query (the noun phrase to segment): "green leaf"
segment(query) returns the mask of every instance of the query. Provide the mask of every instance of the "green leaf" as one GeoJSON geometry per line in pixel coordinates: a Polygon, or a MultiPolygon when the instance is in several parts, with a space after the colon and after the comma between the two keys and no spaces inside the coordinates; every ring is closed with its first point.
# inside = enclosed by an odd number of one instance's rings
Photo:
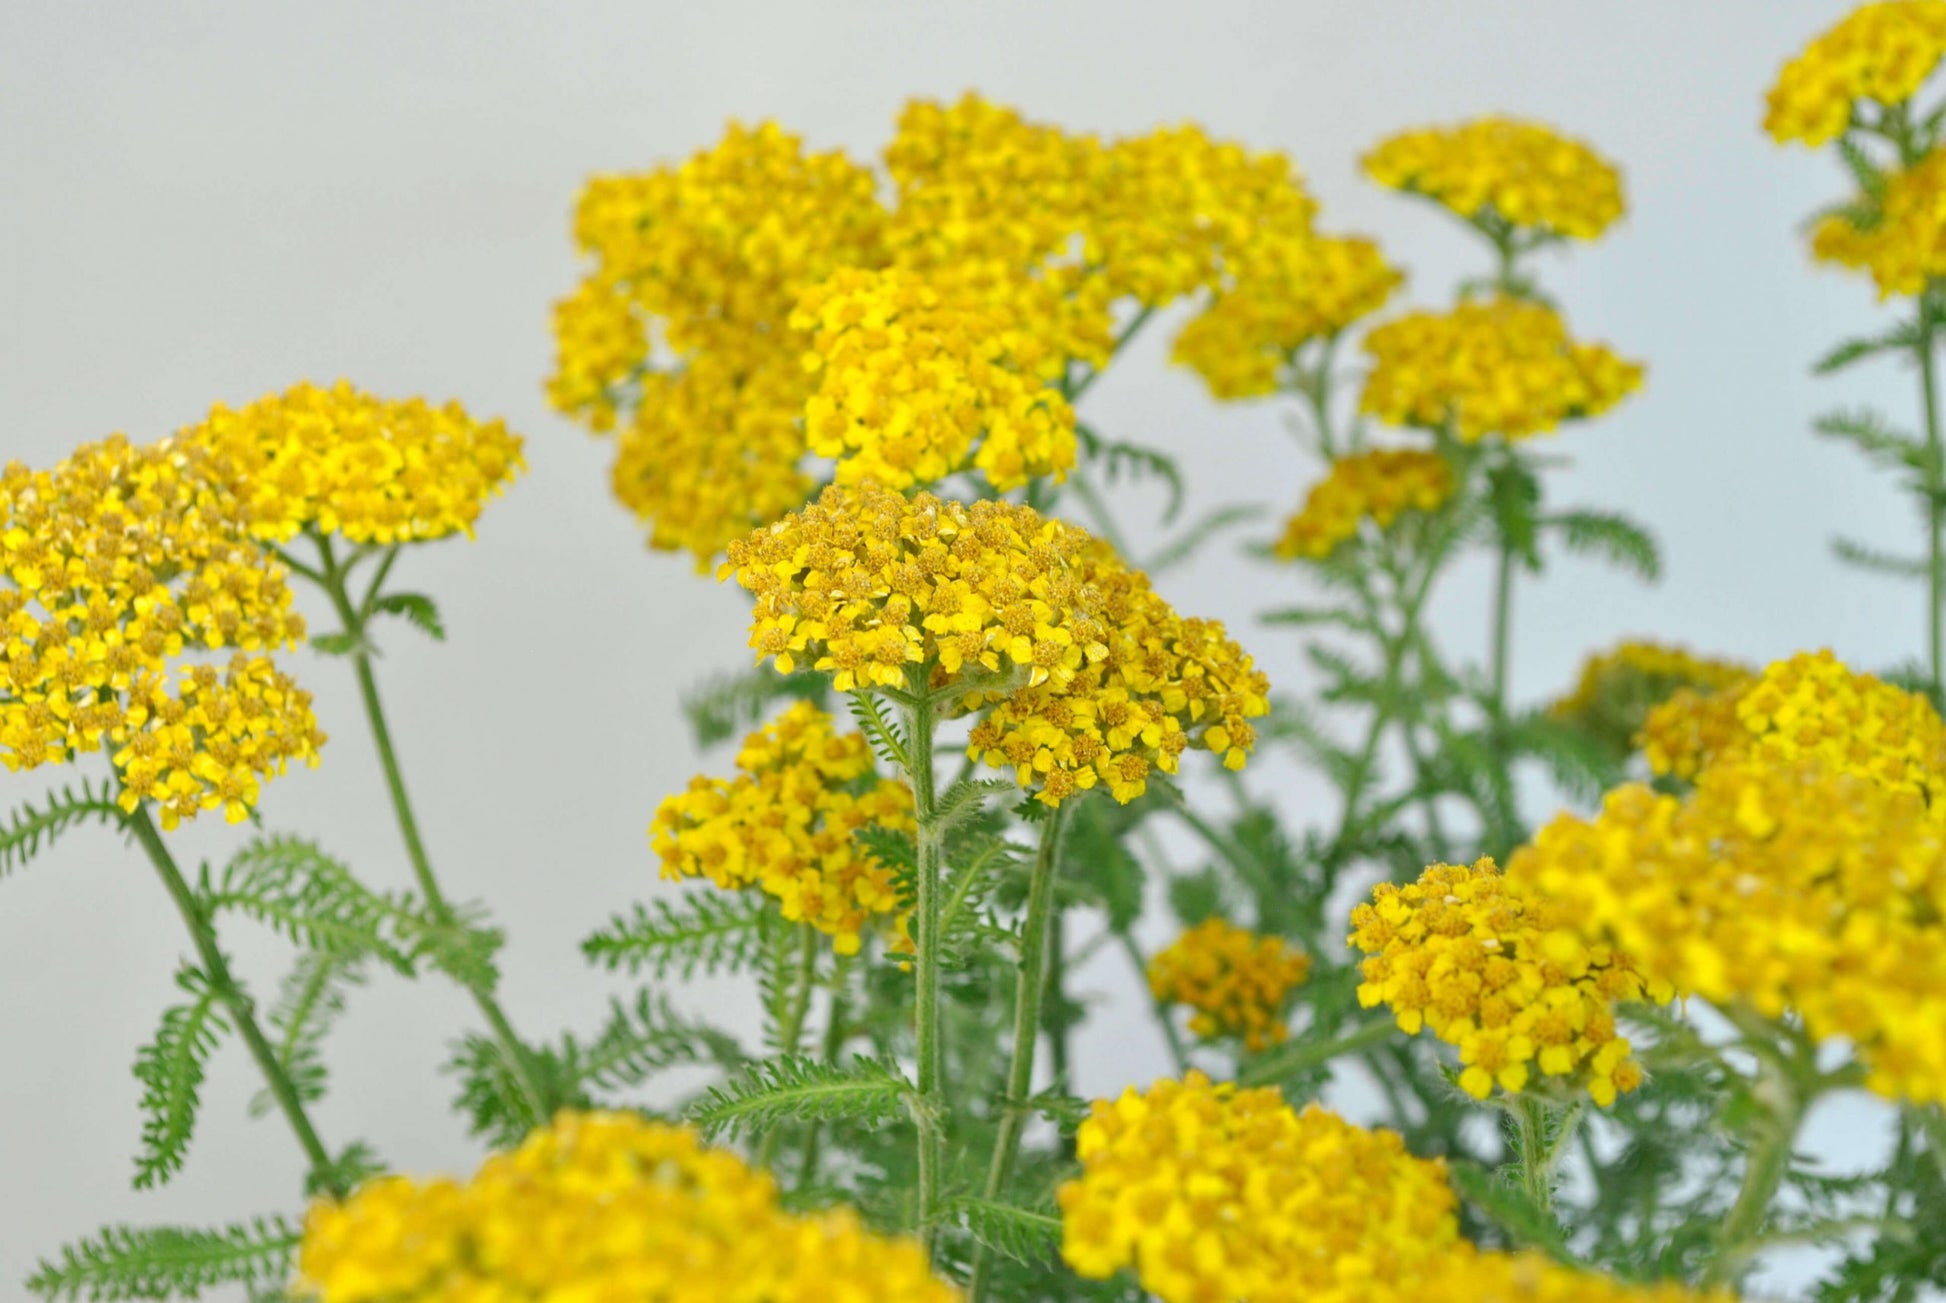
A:
{"type": "Polygon", "coordinates": [[[385,1171],[387,1167],[368,1144],[358,1140],[349,1145],[325,1165],[306,1174],[306,1197],[316,1198],[329,1192],[355,1189],[368,1179],[385,1171]]]}
{"type": "Polygon", "coordinates": [[[1214,509],[1204,514],[1150,556],[1142,568],[1152,575],[1158,575],[1190,559],[1210,539],[1234,526],[1259,519],[1264,513],[1264,508],[1257,504],[1238,504],[1214,509]]]}
{"type": "Polygon", "coordinates": [[[194,1129],[207,1062],[228,1027],[219,1010],[219,996],[201,971],[186,967],[177,973],[176,983],[192,1000],[166,1010],[154,1041],[139,1051],[133,1072],[144,1088],[140,1107],[145,1114],[141,1153],[137,1155],[134,1188],[145,1189],[165,1183],[181,1168],[194,1129]]]}
{"type": "Polygon", "coordinates": [[[30,1292],[50,1300],[158,1300],[200,1297],[206,1289],[238,1284],[253,1290],[276,1290],[287,1282],[302,1228],[275,1215],[211,1230],[171,1227],[110,1226],[92,1237],[64,1247],[55,1261],[43,1260],[25,1285],[30,1292]]]}
{"type": "Polygon", "coordinates": [[[1268,625],[1286,625],[1308,627],[1323,625],[1335,626],[1358,632],[1369,632],[1372,628],[1370,620],[1356,611],[1345,608],[1288,607],[1265,612],[1259,616],[1259,622],[1268,625]]]}
{"type": "Polygon", "coordinates": [[[898,725],[885,716],[883,705],[877,696],[866,690],[854,690],[848,694],[850,712],[879,759],[909,774],[912,768],[906,741],[898,725]]]}
{"type": "Polygon", "coordinates": [[[1853,338],[1842,342],[1820,357],[1813,365],[1813,372],[1820,375],[1831,374],[1851,366],[1861,361],[1889,351],[1908,351],[1917,347],[1920,338],[1916,323],[1905,321],[1883,335],[1853,338]]]}
{"type": "Polygon", "coordinates": [[[1894,577],[1905,578],[1923,578],[1928,574],[1929,564],[1925,559],[1900,557],[1883,552],[1850,538],[1838,537],[1832,543],[1833,553],[1839,561],[1859,568],[1894,577]]]}
{"type": "Polygon", "coordinates": [[[1847,134],[1839,137],[1835,144],[1838,153],[1862,193],[1875,202],[1882,200],[1886,182],[1885,174],[1866,151],[1854,138],[1847,134]]]}
{"type": "Polygon", "coordinates": [[[735,1066],[744,1062],[744,1053],[732,1037],[712,1027],[677,1015],[665,997],[644,989],[632,1005],[613,1000],[609,1022],[584,1050],[570,1036],[560,1057],[573,1081],[611,1090],[638,1085],[663,1068],[682,1063],[715,1062],[735,1066]]]}
{"type": "Polygon", "coordinates": [[[1212,917],[1228,913],[1227,893],[1222,878],[1214,870],[1206,869],[1169,879],[1167,890],[1171,911],[1186,930],[1212,917]]]}
{"type": "MultiPolygon", "coordinates": [[[[363,956],[327,950],[303,952],[282,983],[279,997],[268,1017],[274,1053],[299,1097],[305,1104],[317,1101],[325,1095],[327,1070],[322,1051],[324,1038],[345,1007],[348,988],[364,985],[363,956]]],[[[247,1109],[252,1116],[263,1116],[278,1106],[274,1094],[266,1087],[253,1097],[247,1109]]]]}
{"type": "Polygon", "coordinates": [[[910,834],[878,824],[868,824],[854,831],[851,839],[854,845],[892,872],[901,901],[908,907],[916,900],[917,857],[915,844],[910,834]]]}
{"type": "Polygon", "coordinates": [[[940,953],[942,966],[953,970],[967,967],[996,942],[1015,940],[1015,935],[994,922],[986,906],[1003,878],[1021,864],[1022,848],[990,834],[954,847],[947,863],[954,866],[940,910],[940,953]]]}
{"type": "Polygon", "coordinates": [[[687,693],[680,703],[700,749],[711,747],[751,729],[766,719],[774,703],[784,699],[823,701],[829,690],[828,676],[814,671],[798,671],[788,675],[780,674],[767,665],[752,670],[717,676],[687,693]]]}
{"type": "Polygon", "coordinates": [[[914,1102],[912,1087],[893,1063],[860,1057],[845,1066],[799,1055],[785,1055],[758,1062],[736,1080],[711,1089],[688,1109],[688,1116],[709,1137],[766,1129],[788,1121],[843,1120],[867,1126],[881,1125],[903,1115],[914,1102]]]}
{"type": "Polygon", "coordinates": [[[742,972],[757,961],[769,915],[765,901],[759,896],[726,892],[714,887],[682,895],[674,901],[663,899],[635,905],[631,914],[613,916],[607,928],[584,939],[581,952],[592,962],[611,970],[624,969],[633,974],[647,969],[660,979],[674,972],[686,981],[697,973],[742,972]]]}
{"type": "Polygon", "coordinates": [[[108,784],[85,779],[78,786],[70,785],[46,797],[43,805],[24,804],[12,813],[0,827],[0,875],[23,865],[44,846],[71,829],[90,822],[118,825],[123,817],[108,784]]]}
{"type": "Polygon", "coordinates": [[[399,615],[435,641],[445,641],[446,633],[441,616],[433,600],[424,594],[405,592],[384,594],[373,606],[374,612],[399,615]]]}
{"type": "Polygon", "coordinates": [[[1507,745],[1514,754],[1532,756],[1544,763],[1562,789],[1575,799],[1587,804],[1598,803],[1603,793],[1623,780],[1623,771],[1610,747],[1601,739],[1561,721],[1542,711],[1517,718],[1509,724],[1506,736],[1507,745]]]}
{"type": "Polygon", "coordinates": [[[1488,471],[1489,503],[1499,540],[1531,570],[1539,571],[1541,564],[1538,541],[1542,495],[1540,481],[1534,472],[1515,457],[1510,456],[1488,471]]]}
{"type": "Polygon", "coordinates": [[[1101,463],[1104,482],[1113,484],[1124,478],[1159,478],[1165,482],[1169,495],[1162,519],[1164,524],[1173,523],[1183,505],[1186,489],[1179,467],[1173,459],[1156,449],[1122,441],[1104,440],[1100,435],[1083,425],[1076,428],[1083,452],[1089,461],[1101,463]]]}
{"type": "Polygon", "coordinates": [[[1561,1261],[1572,1261],[1552,1213],[1535,1203],[1519,1185],[1470,1161],[1449,1161],[1448,1172],[1453,1185],[1465,1200],[1477,1208],[1510,1237],[1515,1246],[1538,1249],[1561,1261]]]}
{"type": "Polygon", "coordinates": [[[1082,801],[1069,823],[1061,862],[1065,877],[1092,889],[1107,916],[1109,931],[1119,934],[1129,931],[1141,915],[1145,897],[1146,876],[1142,862],[1126,848],[1113,816],[1119,808],[1098,800],[1082,801]]]}
{"type": "Polygon", "coordinates": [[[1660,554],[1653,537],[1644,527],[1618,514],[1587,510],[1572,510],[1550,517],[1545,523],[1559,532],[1564,544],[1570,551],[1603,559],[1647,581],[1655,581],[1661,574],[1660,554]]]}
{"type": "Polygon", "coordinates": [[[253,840],[233,856],[218,879],[212,880],[206,865],[199,876],[197,892],[204,911],[211,916],[233,909],[269,926],[307,948],[349,955],[373,955],[406,976],[413,972],[413,958],[394,934],[406,920],[401,904],[372,892],[360,883],[345,864],[323,852],[314,842],[290,836],[274,836],[253,840]]]}
{"type": "Polygon", "coordinates": [[[945,1211],[948,1216],[958,1216],[974,1239],[992,1251],[1015,1261],[1030,1265],[1045,1263],[1058,1253],[1062,1235],[1062,1222],[1058,1209],[1050,1205],[1032,1208],[990,1199],[967,1195],[951,1200],[945,1211]]]}
{"type": "Polygon", "coordinates": [[[336,632],[311,636],[310,643],[312,648],[322,654],[333,656],[345,656],[363,653],[370,654],[373,650],[368,642],[354,634],[346,632],[336,632]]]}
{"type": "MultiPolygon", "coordinates": [[[[522,1083],[521,1068],[508,1060],[507,1053],[496,1039],[470,1032],[458,1041],[442,1072],[458,1078],[461,1087],[453,1106],[466,1117],[469,1131],[498,1149],[514,1145],[547,1119],[537,1114],[522,1083]]],[[[529,1055],[538,1067],[541,1055],[529,1055]]]]}
{"type": "Polygon", "coordinates": [[[468,989],[492,991],[498,984],[497,954],[505,941],[504,932],[489,923],[486,908],[477,902],[447,903],[444,909],[419,905],[411,895],[400,898],[392,925],[411,962],[425,961],[468,989]]]}
{"type": "Polygon", "coordinates": [[[994,795],[1013,795],[1019,792],[1019,785],[1013,781],[994,779],[967,779],[953,784],[935,803],[934,825],[942,834],[978,815],[985,809],[985,802],[994,795]]]}
{"type": "Polygon", "coordinates": [[[1928,455],[1924,442],[1890,425],[1884,418],[1867,408],[1851,412],[1835,411],[1820,415],[1812,425],[1816,433],[1851,444],[1875,464],[1892,469],[1924,470],[1928,455]]]}

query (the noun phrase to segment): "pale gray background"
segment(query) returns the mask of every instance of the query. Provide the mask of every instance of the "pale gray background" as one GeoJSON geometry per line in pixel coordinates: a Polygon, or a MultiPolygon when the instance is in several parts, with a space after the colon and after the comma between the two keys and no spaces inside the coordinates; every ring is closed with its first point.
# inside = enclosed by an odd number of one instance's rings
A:
{"type": "MultiPolygon", "coordinates": [[[[744,655],[743,603],[674,557],[647,554],[607,491],[608,449],[545,407],[549,304],[575,281],[568,208],[585,176],[675,160],[716,141],[726,119],[775,116],[821,145],[876,151],[906,96],[982,91],[1059,124],[1120,134],[1188,117],[1220,135],[1291,152],[1321,199],[1326,227],[1374,233],[1413,273],[1408,300],[1441,303],[1477,255],[1428,210],[1364,183],[1355,157],[1387,132],[1495,110],[1538,116],[1591,139],[1626,168],[1631,216],[1608,240],[1545,268],[1580,330],[1650,361],[1648,390],[1611,419],[1558,442],[1578,463],[1554,482],[1555,498],[1621,506],[1656,528],[1671,565],[1655,589],[1573,562],[1521,593],[1515,688],[1524,699],[1557,692],[1590,646],[1640,632],[1758,659],[1825,644],[1867,666],[1905,658],[1920,646],[1915,594],[1840,570],[1825,545],[1839,528],[1900,548],[1916,533],[1889,485],[1806,432],[1814,412],[1869,395],[1906,420],[1914,385],[1888,366],[1840,384],[1809,379],[1806,364],[1834,338],[1881,321],[1869,288],[1807,266],[1796,225],[1838,189],[1830,164],[1761,136],[1762,94],[1780,63],[1847,6],[1762,0],[1188,3],[322,5],[9,3],[0,19],[0,455],[40,465],[115,429],[146,438],[303,378],[459,398],[527,433],[533,473],[486,513],[478,541],[423,549],[399,576],[438,595],[453,637],[443,648],[391,631],[381,672],[433,854],[458,894],[487,898],[510,930],[504,999],[523,1029],[590,1028],[619,982],[584,968],[575,943],[611,911],[656,888],[644,830],[655,802],[698,768],[675,704],[683,687],[744,655]]],[[[128,1066],[164,1004],[185,940],[152,873],[107,832],[88,831],[0,888],[0,1299],[39,1255],[109,1219],[203,1223],[293,1205],[298,1158],[280,1123],[241,1116],[256,1081],[233,1046],[218,1060],[188,1170],[160,1195],[128,1191],[138,1092],[128,1066]]],[[[470,1006],[440,982],[379,981],[335,1039],[336,1089],[318,1117],[333,1144],[361,1134],[404,1169],[468,1170],[475,1159],[433,1071],[470,1006]]],[[[1258,499],[1284,512],[1311,477],[1273,406],[1215,408],[1190,376],[1166,369],[1157,331],[1087,401],[1096,425],[1186,457],[1196,504],[1258,499]]],[[[408,877],[345,666],[306,657],[300,667],[334,736],[322,767],[271,786],[263,813],[274,828],[309,831],[385,885],[408,877]]],[[[1251,628],[1251,612],[1298,596],[1289,573],[1235,563],[1221,551],[1166,585],[1183,605],[1228,618],[1285,686],[1300,684],[1290,636],[1251,628]]],[[[1104,1092],[1163,1070],[1156,1037],[1126,999],[1081,1039],[1081,1085],[1104,1092]]],[[[1485,586],[1476,568],[1451,585],[1437,614],[1452,647],[1480,645],[1485,586]]],[[[1299,816],[1328,817],[1311,780],[1267,767],[1253,777],[1299,816]]],[[[1868,1109],[1829,1123],[1833,1150],[1859,1162],[1883,1142],[1868,1109]]],[[[286,954],[272,939],[236,929],[228,943],[266,990],[286,954]]],[[[61,773],[0,777],[0,806],[37,796],[61,773]]],[[[218,852],[229,839],[219,824],[180,837],[184,857],[218,852]]],[[[1109,963],[1088,978],[1094,990],[1127,994],[1129,975],[1109,963]]],[[[736,1019],[747,997],[716,989],[736,1019]]]]}

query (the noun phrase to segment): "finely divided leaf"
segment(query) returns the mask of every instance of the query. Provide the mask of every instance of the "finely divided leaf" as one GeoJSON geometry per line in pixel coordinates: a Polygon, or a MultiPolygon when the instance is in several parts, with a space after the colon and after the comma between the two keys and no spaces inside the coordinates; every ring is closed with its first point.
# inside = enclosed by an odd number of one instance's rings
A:
{"type": "Polygon", "coordinates": [[[192,998],[189,1003],[171,1007],[165,1013],[154,1041],[139,1051],[133,1071],[144,1087],[141,1106],[145,1116],[141,1153],[137,1156],[134,1188],[143,1189],[166,1183],[181,1166],[193,1133],[207,1061],[228,1026],[220,1014],[217,993],[200,970],[186,968],[177,973],[177,985],[192,998]]]}

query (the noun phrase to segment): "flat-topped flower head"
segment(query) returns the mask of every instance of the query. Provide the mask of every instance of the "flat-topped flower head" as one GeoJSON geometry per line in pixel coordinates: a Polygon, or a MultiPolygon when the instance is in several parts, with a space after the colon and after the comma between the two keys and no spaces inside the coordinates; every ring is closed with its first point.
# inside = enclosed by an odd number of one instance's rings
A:
{"type": "Polygon", "coordinates": [[[1447,431],[1468,444],[1496,434],[1512,442],[1553,431],[1566,421],[1590,418],[1609,409],[1642,385],[1643,368],[1600,345],[1573,341],[1560,315],[1544,304],[1503,296],[1462,303],[1450,312],[1414,312],[1371,331],[1363,344],[1373,363],[1361,397],[1361,410],[1389,424],[1447,431]]]}
{"type": "Polygon", "coordinates": [[[1378,184],[1428,197],[1470,222],[1494,220],[1560,237],[1592,240],[1622,216],[1625,206],[1621,176],[1615,166],[1586,144],[1539,123],[1491,116],[1452,127],[1411,130],[1387,139],[1363,158],[1364,169],[1378,184]]]}
{"type": "Polygon", "coordinates": [[[1535,1074],[1583,1088],[1602,1107],[1641,1083],[1642,1071],[1629,1057],[1630,1043],[1617,1032],[1614,1009],[1617,1002],[1668,998],[1667,988],[1647,982],[1630,958],[1612,945],[1591,943],[1576,929],[1571,911],[1543,892],[1527,891],[1504,876],[1490,858],[1469,866],[1433,865],[1412,885],[1380,883],[1352,915],[1352,944],[1366,955],[1357,999],[1364,1008],[1384,1003],[1409,1035],[1424,1028],[1461,1051],[1461,1087],[1482,1100],[1497,1086],[1511,1093],[1531,1088],[1535,1074]]]}
{"type": "Polygon", "coordinates": [[[1445,503],[1455,490],[1454,474],[1443,456],[1428,450],[1378,450],[1350,454],[1333,461],[1326,477],[1312,488],[1300,510],[1288,520],[1272,551],[1281,559],[1323,559],[1344,543],[1359,536],[1363,523],[1369,520],[1378,531],[1388,529],[1405,511],[1432,512],[1445,503]]]}
{"type": "Polygon", "coordinates": [[[1731,684],[1711,695],[1682,694],[1650,713],[1641,738],[1653,771],[1688,778],[1720,760],[1747,758],[1774,765],[1813,762],[1921,797],[1935,818],[1946,822],[1946,725],[1926,698],[1846,667],[1827,649],[1773,663],[1752,679],[1731,684]]]}
{"type": "Polygon", "coordinates": [[[245,534],[239,503],[211,475],[206,451],[172,440],[137,447],[120,436],[81,448],[51,470],[37,472],[15,462],[0,469],[0,762],[18,772],[106,751],[120,779],[125,810],[153,799],[166,829],[212,808],[239,822],[256,803],[261,783],[295,759],[314,764],[322,739],[307,695],[275,668],[267,653],[293,646],[304,637],[303,621],[292,610],[284,570],[245,534]]]}
{"type": "Polygon", "coordinates": [[[390,545],[442,538],[455,533],[470,534],[483,507],[523,469],[522,442],[499,421],[476,421],[457,403],[434,405],[422,399],[383,400],[341,381],[327,389],[304,383],[236,409],[217,404],[203,423],[179,431],[178,441],[205,451],[208,470],[239,501],[254,536],[281,543],[309,527],[362,544],[390,545]]]}
{"type": "Polygon", "coordinates": [[[1171,359],[1197,372],[1218,400],[1246,399],[1274,394],[1290,383],[1290,357],[1312,340],[1332,338],[1382,306],[1404,278],[1372,242],[1363,238],[1306,236],[1281,242],[1257,241],[1239,260],[1235,278],[1177,335],[1171,359]]]}
{"type": "Polygon", "coordinates": [[[912,826],[912,793],[903,783],[876,779],[870,747],[860,734],[837,734],[830,716],[810,702],[800,702],[746,740],[736,759],[737,776],[728,780],[697,776],[685,792],[666,798],[656,812],[651,833],[666,879],[704,877],[725,890],[757,888],[778,900],[786,920],[808,922],[833,938],[838,953],[857,953],[863,932],[876,923],[891,923],[901,906],[895,874],[855,843],[852,834],[870,825],[908,831],[912,826]]]}
{"type": "MultiPolygon", "coordinates": [[[[1820,260],[1870,273],[1883,299],[1895,295],[1920,296],[1934,280],[1946,274],[1946,148],[1940,148],[1887,179],[1882,193],[1854,210],[1830,214],[1820,221],[1813,234],[1813,255],[1820,260]]],[[[1946,2],[1935,6],[1946,14],[1946,2]]]]}
{"type": "Polygon", "coordinates": [[[316,1202],[306,1219],[292,1295],[321,1303],[395,1303],[400,1300],[624,1299],[637,1303],[949,1303],[960,1293],[931,1275],[917,1241],[876,1236],[848,1208],[798,1216],[779,1209],[775,1180],[727,1151],[703,1147],[693,1131],[621,1113],[563,1113],[511,1150],[491,1155],[469,1181],[383,1176],[368,1181],[346,1200],[316,1202]]]}
{"type": "Polygon", "coordinates": [[[1189,929],[1151,959],[1146,972],[1151,994],[1161,1003],[1191,1008],[1190,1030],[1203,1039],[1239,1038],[1253,1053],[1287,1039],[1286,1008],[1291,992],[1305,981],[1310,971],[1310,957],[1277,936],[1261,935],[1213,917],[1189,929]]]}
{"type": "Polygon", "coordinates": [[[837,459],[836,482],[849,485],[871,480],[900,490],[941,480],[961,470],[978,469],[996,490],[1010,491],[1041,475],[1063,480],[1075,457],[1075,415],[1067,401],[1050,385],[1067,363],[1006,302],[992,303],[910,272],[846,269],[804,293],[789,323],[811,339],[803,364],[819,385],[804,409],[805,436],[812,452],[837,459]]]}
{"type": "Polygon", "coordinates": [[[1574,690],[1551,705],[1549,714],[1598,738],[1618,754],[1625,755],[1632,749],[1651,712],[1683,692],[1707,696],[1746,682],[1756,675],[1752,667],[1736,662],[1696,655],[1680,647],[1644,640],[1628,640],[1586,659],[1574,690]]]}
{"type": "Polygon", "coordinates": [[[1521,889],[1549,897],[1596,943],[1624,947],[1651,981],[1722,1006],[1746,1006],[1771,1019],[1794,1011],[1813,1038],[1849,1040],[1869,1070],[1867,1085],[1885,1096],[1921,1104],[1946,1100],[1946,926],[1946,833],[1914,789],[1875,780],[1871,765],[1845,767],[1825,762],[1823,747],[1792,760],[1762,748],[1745,748],[1704,768],[1691,795],[1680,799],[1634,784],[1611,792],[1597,818],[1562,815],[1511,858],[1507,874],[1521,889]]]}
{"type": "Polygon", "coordinates": [[[1907,103],[1934,71],[1946,49],[1946,4],[1936,0],[1890,0],[1862,5],[1819,36],[1784,67],[1768,96],[1764,128],[1779,143],[1801,142],[1814,148],[1828,143],[1847,130],[1859,100],[1892,109],[1907,103]]]}
{"type": "Polygon", "coordinates": [[[1163,1303],[1208,1303],[1212,1300],[1307,1300],[1313,1303],[1372,1303],[1428,1297],[1412,1286],[1459,1244],[1454,1198],[1441,1162],[1413,1158],[1395,1133],[1361,1129],[1314,1104],[1297,1113],[1272,1089],[1240,1090],[1194,1073],[1095,1103],[1076,1140],[1082,1176],[1060,1187],[1064,1260],[1085,1279],[1105,1279],[1126,1268],[1163,1303]]]}

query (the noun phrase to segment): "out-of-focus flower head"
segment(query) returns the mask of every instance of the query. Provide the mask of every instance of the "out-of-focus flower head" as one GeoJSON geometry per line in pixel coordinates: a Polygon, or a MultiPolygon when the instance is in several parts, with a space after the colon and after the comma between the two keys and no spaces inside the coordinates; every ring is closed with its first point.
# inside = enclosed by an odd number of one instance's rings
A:
{"type": "Polygon", "coordinates": [[[1369,519],[1378,530],[1388,529],[1405,511],[1428,512],[1436,510],[1450,498],[1455,487],[1454,474],[1444,458],[1435,452],[1420,450],[1371,450],[1334,459],[1326,478],[1312,487],[1301,509],[1290,518],[1272,551],[1285,560],[1325,558],[1347,541],[1358,536],[1362,522],[1369,519]]]}
{"type": "Polygon", "coordinates": [[[1629,640],[1589,657],[1583,666],[1575,689],[1551,705],[1549,714],[1596,737],[1619,756],[1630,752],[1651,711],[1674,698],[1680,692],[1709,695],[1748,681],[1756,671],[1740,663],[1695,655],[1683,648],[1650,641],[1629,640]]]}
{"type": "Polygon", "coordinates": [[[1419,129],[1395,135],[1375,147],[1363,160],[1366,173],[1383,186],[1423,195],[1468,220],[1499,219],[1513,226],[1573,239],[1594,240],[1624,214],[1625,206],[1620,171],[1591,147],[1535,122],[1489,116],[1452,127],[1419,129]]]}
{"type": "Polygon", "coordinates": [[[1801,142],[1815,148],[1836,139],[1850,124],[1858,101],[1870,101],[1888,109],[1904,105],[1930,76],[1946,51],[1946,5],[1937,0],[1889,0],[1860,6],[1814,40],[1784,67],[1768,95],[1764,129],[1779,143],[1801,142]]]}
{"type": "Polygon", "coordinates": [[[1940,148],[1887,179],[1882,193],[1873,199],[1861,199],[1854,208],[1825,216],[1813,233],[1813,253],[1819,260],[1869,272],[1884,299],[1893,295],[1919,296],[1934,279],[1946,274],[1946,148],[1940,148]]]}
{"type": "Polygon", "coordinates": [[[1214,916],[1189,929],[1151,959],[1146,972],[1151,992],[1157,1001],[1191,1008],[1190,1030],[1202,1038],[1237,1037],[1254,1053],[1288,1038],[1285,1009],[1289,995],[1309,974],[1311,958],[1279,937],[1254,933],[1214,916]]]}

